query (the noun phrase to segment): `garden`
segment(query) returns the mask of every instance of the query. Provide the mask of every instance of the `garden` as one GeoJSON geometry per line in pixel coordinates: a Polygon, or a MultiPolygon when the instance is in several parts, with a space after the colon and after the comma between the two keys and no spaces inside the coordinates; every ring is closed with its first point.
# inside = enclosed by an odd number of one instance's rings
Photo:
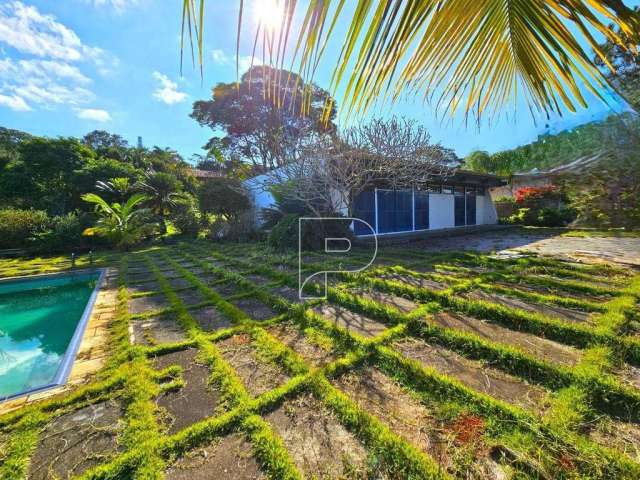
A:
{"type": "MultiPolygon", "coordinates": [[[[225,472],[235,478],[505,478],[637,478],[639,473],[640,347],[637,302],[640,295],[640,275],[630,269],[603,264],[584,264],[539,256],[499,257],[491,254],[426,252],[416,248],[384,247],[372,268],[360,274],[341,273],[330,279],[327,299],[301,303],[297,296],[298,255],[275,251],[262,244],[190,242],[94,257],[96,265],[108,267],[116,296],[101,370],[88,381],[35,403],[17,403],[0,417],[1,478],[151,478],[164,473],[165,478],[208,478],[225,472]]],[[[68,258],[52,257],[26,261],[2,260],[0,276],[68,269],[68,258]]],[[[306,271],[359,265],[369,252],[359,250],[333,261],[313,251],[303,256],[306,271]]],[[[309,295],[321,291],[322,285],[308,284],[309,295]]],[[[78,268],[88,263],[88,256],[78,256],[78,268]]]]}

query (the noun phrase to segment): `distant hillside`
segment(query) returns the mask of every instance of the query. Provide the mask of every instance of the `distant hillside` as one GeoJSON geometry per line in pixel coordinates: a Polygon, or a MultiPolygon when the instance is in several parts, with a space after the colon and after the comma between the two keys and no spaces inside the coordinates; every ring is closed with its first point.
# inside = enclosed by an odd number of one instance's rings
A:
{"type": "Polygon", "coordinates": [[[640,137],[640,122],[636,115],[624,114],[609,117],[603,121],[589,123],[555,134],[540,135],[536,141],[513,149],[491,154],[484,152],[472,152],[465,160],[465,167],[471,170],[508,176],[514,173],[528,172],[534,169],[541,170],[546,170],[570,163],[582,157],[591,156],[604,149],[618,150],[626,148],[640,137]]]}

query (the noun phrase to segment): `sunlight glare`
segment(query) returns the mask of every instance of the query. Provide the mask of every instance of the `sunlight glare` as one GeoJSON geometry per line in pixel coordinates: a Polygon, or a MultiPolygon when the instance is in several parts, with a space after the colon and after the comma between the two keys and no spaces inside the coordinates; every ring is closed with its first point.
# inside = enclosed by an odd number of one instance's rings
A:
{"type": "Polygon", "coordinates": [[[284,5],[282,1],[276,0],[257,0],[255,4],[255,14],[256,20],[262,24],[263,28],[269,31],[273,31],[278,29],[282,25],[284,16],[284,5]]]}

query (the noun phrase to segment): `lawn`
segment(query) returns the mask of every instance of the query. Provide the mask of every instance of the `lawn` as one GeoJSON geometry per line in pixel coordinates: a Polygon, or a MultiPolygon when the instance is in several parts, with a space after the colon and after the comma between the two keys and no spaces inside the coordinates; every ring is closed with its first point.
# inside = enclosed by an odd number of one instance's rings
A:
{"type": "MultiPolygon", "coordinates": [[[[94,264],[118,267],[118,293],[115,320],[111,323],[108,360],[91,382],[0,416],[0,478],[160,478],[177,479],[246,478],[640,478],[640,314],[640,273],[608,264],[582,264],[541,256],[503,258],[472,252],[430,252],[414,247],[384,247],[373,266],[361,274],[340,274],[331,278],[327,300],[297,301],[298,255],[277,253],[260,244],[220,244],[189,242],[125,254],[95,255],[94,264]]],[[[68,269],[68,259],[0,260],[0,277],[68,269]]],[[[316,253],[305,254],[305,265],[311,270],[366,261],[366,251],[358,250],[347,258],[330,262],[316,253]]],[[[308,293],[320,292],[320,285],[309,284],[308,293]]],[[[86,256],[77,259],[80,268],[90,262],[86,256]]]]}

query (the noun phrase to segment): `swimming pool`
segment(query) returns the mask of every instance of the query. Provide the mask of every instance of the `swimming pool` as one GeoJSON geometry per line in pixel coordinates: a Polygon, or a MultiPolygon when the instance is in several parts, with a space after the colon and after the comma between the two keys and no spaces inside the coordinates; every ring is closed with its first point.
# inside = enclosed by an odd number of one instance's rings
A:
{"type": "Polygon", "coordinates": [[[0,281],[0,401],[65,383],[69,374],[102,278],[102,271],[87,271],[65,274],[34,276],[0,281]]]}

